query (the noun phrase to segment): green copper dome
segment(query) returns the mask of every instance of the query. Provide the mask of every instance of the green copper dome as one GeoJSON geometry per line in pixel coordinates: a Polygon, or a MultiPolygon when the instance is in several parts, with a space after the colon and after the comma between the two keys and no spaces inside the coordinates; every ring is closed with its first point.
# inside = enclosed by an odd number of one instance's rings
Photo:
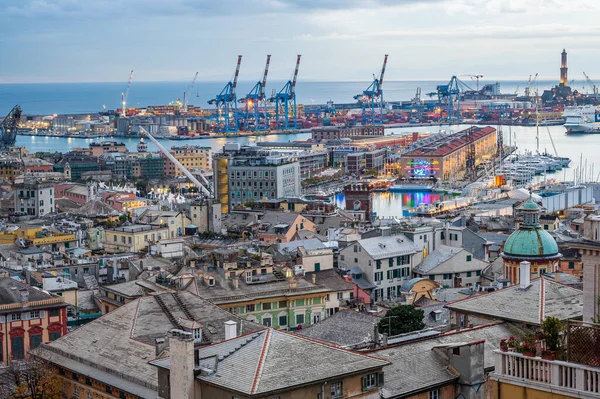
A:
{"type": "Polygon", "coordinates": [[[518,230],[512,233],[505,242],[504,249],[502,256],[506,258],[513,258],[525,260],[529,258],[540,259],[556,259],[562,256],[558,251],[558,245],[550,233],[540,227],[539,222],[539,206],[530,199],[523,206],[519,208],[523,214],[523,220],[518,230]]]}
{"type": "Polygon", "coordinates": [[[549,258],[560,257],[557,244],[553,237],[546,231],[540,228],[532,229],[519,229],[512,233],[506,241],[504,247],[504,255],[508,257],[525,258],[531,257],[538,258],[551,257],[549,258]]]}

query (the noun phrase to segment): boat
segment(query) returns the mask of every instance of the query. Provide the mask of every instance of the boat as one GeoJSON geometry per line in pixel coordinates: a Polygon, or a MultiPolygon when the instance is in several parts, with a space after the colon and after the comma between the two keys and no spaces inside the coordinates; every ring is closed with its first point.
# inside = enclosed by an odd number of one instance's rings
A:
{"type": "Polygon", "coordinates": [[[137,145],[137,151],[140,152],[146,152],[148,147],[147,148],[147,144],[144,141],[143,136],[141,139],[140,137],[140,141],[137,145]]]}
{"type": "Polygon", "coordinates": [[[600,107],[589,105],[566,107],[563,112],[563,116],[565,119],[565,127],[567,135],[578,134],[591,134],[600,133],[600,107]]]}

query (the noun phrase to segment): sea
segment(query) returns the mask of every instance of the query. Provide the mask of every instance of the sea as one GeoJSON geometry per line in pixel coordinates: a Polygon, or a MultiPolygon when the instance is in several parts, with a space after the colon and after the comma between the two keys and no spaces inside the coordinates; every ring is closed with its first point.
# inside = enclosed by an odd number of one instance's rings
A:
{"type": "MultiPolygon", "coordinates": [[[[95,113],[103,110],[103,104],[109,109],[118,108],[121,92],[127,87],[122,83],[64,83],[58,84],[0,84],[0,115],[8,113],[15,104],[20,104],[25,114],[41,115],[95,113]]],[[[535,127],[519,126],[501,126],[505,143],[516,146],[518,153],[533,152],[537,150],[571,158],[571,167],[540,178],[573,181],[579,169],[584,171],[585,181],[600,181],[600,135],[566,136],[564,126],[535,127]]],[[[297,92],[299,104],[322,104],[330,100],[336,103],[349,103],[354,101],[353,96],[366,88],[369,82],[299,82],[297,92]]],[[[33,136],[19,135],[15,145],[25,146],[29,152],[51,151],[66,152],[75,148],[88,147],[91,142],[115,139],[125,143],[130,151],[135,152],[138,139],[105,137],[92,139],[33,136]]],[[[182,82],[133,82],[128,104],[133,107],[165,104],[181,97],[186,84],[182,82]]],[[[381,217],[402,216],[402,211],[416,206],[420,203],[433,203],[447,198],[438,194],[417,192],[405,193],[376,193],[374,200],[374,211],[381,217]]],[[[183,144],[209,146],[215,151],[220,151],[226,142],[249,144],[263,142],[307,140],[310,136],[309,132],[292,134],[222,138],[207,138],[183,141],[159,140],[166,148],[183,144]]],[[[447,83],[435,81],[391,81],[385,83],[384,95],[388,101],[410,100],[418,86],[423,94],[434,91],[437,85],[447,83]]],[[[397,135],[412,132],[450,133],[469,127],[469,125],[437,125],[422,127],[410,127],[386,129],[386,135],[397,135]]],[[[190,103],[202,105],[222,88],[219,83],[201,83],[197,84],[197,93],[190,98],[190,103]]],[[[500,81],[501,92],[510,93],[527,85],[527,81],[500,81]]],[[[252,87],[252,82],[240,82],[237,93],[244,93],[252,87]]],[[[540,90],[551,87],[555,82],[544,81],[536,83],[540,90]]],[[[158,149],[148,141],[148,149],[153,152],[158,149]]],[[[491,82],[480,81],[480,87],[491,82]]],[[[469,82],[474,88],[475,82],[469,82]]]]}

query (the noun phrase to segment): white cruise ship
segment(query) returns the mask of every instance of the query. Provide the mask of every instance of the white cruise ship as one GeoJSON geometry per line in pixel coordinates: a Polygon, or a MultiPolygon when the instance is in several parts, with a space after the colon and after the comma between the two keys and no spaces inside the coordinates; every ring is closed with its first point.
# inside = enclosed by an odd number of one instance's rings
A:
{"type": "Polygon", "coordinates": [[[565,118],[565,122],[564,126],[566,130],[566,134],[581,134],[600,133],[600,108],[592,105],[587,105],[583,106],[574,106],[564,107],[563,116],[565,118]]]}

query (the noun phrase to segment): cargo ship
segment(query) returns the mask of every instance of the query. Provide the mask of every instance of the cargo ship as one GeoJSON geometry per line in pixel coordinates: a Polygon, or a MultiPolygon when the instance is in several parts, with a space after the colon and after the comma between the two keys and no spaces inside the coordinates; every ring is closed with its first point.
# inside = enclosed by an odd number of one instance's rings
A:
{"type": "Polygon", "coordinates": [[[591,134],[600,133],[600,108],[592,105],[586,105],[584,106],[579,106],[567,107],[564,109],[563,116],[565,118],[565,122],[564,126],[566,130],[566,135],[579,134],[591,134]]]}

